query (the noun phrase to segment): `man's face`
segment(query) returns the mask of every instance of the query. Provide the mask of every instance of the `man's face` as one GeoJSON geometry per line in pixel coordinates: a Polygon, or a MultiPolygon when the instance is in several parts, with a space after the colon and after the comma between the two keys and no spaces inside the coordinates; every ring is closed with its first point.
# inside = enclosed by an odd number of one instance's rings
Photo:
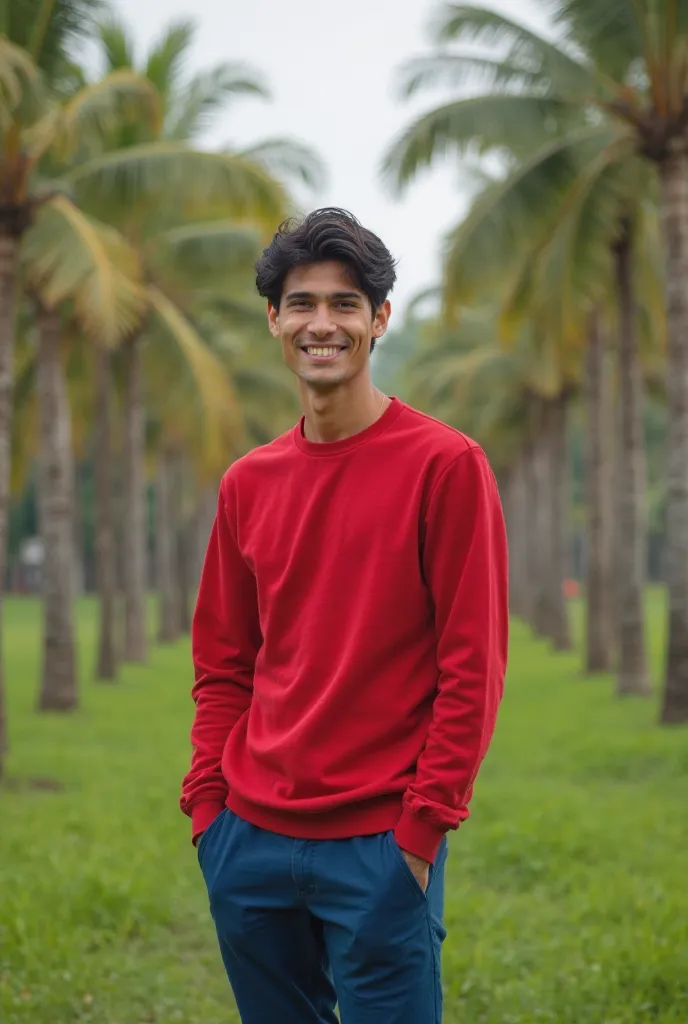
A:
{"type": "Polygon", "coordinates": [[[386,328],[390,312],[390,303],[386,302],[374,312],[369,299],[352,281],[345,266],[337,261],[306,264],[289,272],[285,280],[279,310],[269,303],[268,312],[271,333],[281,340],[284,360],[288,368],[307,386],[320,390],[329,390],[346,383],[369,368],[371,338],[381,338],[386,328]]]}

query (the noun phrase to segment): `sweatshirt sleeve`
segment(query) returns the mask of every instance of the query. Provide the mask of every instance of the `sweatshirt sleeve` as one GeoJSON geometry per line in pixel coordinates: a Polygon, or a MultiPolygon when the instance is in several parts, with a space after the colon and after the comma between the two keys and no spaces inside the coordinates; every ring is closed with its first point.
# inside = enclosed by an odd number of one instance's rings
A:
{"type": "Polygon", "coordinates": [[[418,761],[415,778],[404,795],[402,814],[394,831],[399,847],[432,863],[444,834],[465,819],[474,781],[493,734],[498,707],[502,698],[508,646],[508,580],[506,532],[496,482],[484,452],[477,446],[464,451],[444,471],[431,493],[423,526],[422,568],[433,600],[437,635],[438,687],[425,747],[418,761]]]}
{"type": "Polygon", "coordinates": [[[225,744],[233,728],[248,709],[252,698],[255,661],[262,642],[259,620],[255,577],[238,549],[235,525],[221,487],[216,514],[204,562],[192,627],[192,651],[195,682],[191,693],[196,707],[191,733],[192,755],[190,770],[183,780],[180,805],[183,812],[192,817],[193,842],[225,805],[228,789],[221,765],[225,744]]]}

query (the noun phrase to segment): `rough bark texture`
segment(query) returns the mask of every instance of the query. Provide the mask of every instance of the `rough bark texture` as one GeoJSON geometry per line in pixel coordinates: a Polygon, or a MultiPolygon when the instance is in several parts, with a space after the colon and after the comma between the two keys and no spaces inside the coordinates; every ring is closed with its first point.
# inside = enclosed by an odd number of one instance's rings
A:
{"type": "Polygon", "coordinates": [[[112,396],[111,357],[107,349],[103,348],[96,351],[96,400],[94,436],[96,519],[95,542],[96,570],[99,605],[99,633],[96,678],[109,681],[115,680],[117,675],[116,610],[117,595],[112,475],[113,459],[111,432],[112,396]]]}
{"type": "Polygon", "coordinates": [[[563,585],[569,574],[569,525],[568,521],[569,499],[568,418],[568,396],[563,394],[547,404],[546,425],[546,435],[549,467],[547,476],[549,489],[549,499],[551,503],[549,548],[550,556],[547,566],[548,578],[547,591],[549,595],[549,623],[548,634],[556,650],[569,650],[572,646],[567,602],[563,585]]]}
{"type": "MultiPolygon", "coordinates": [[[[17,240],[11,236],[0,233],[0,617],[2,613],[2,598],[5,583],[11,446],[12,390],[14,347],[14,316],[17,240]]],[[[7,727],[4,688],[4,660],[2,650],[2,631],[0,627],[0,779],[3,774],[4,758],[7,748],[7,727]]]]}
{"type": "Polygon", "coordinates": [[[86,584],[84,525],[83,505],[80,480],[80,469],[78,463],[74,460],[74,472],[72,488],[73,526],[74,570],[74,593],[77,598],[85,592],[86,584]]]}
{"type": "Polygon", "coordinates": [[[124,493],[125,497],[124,522],[125,660],[133,662],[144,662],[147,657],[146,601],[147,564],[146,503],[144,461],[145,456],[144,411],[142,396],[142,374],[140,337],[135,336],[127,341],[124,348],[124,493]]]}
{"type": "Polygon", "coordinates": [[[568,527],[567,397],[563,396],[554,400],[541,402],[535,423],[527,489],[528,507],[528,561],[529,573],[533,581],[533,600],[530,620],[536,633],[551,640],[557,650],[568,650],[571,645],[567,603],[564,593],[564,581],[568,573],[568,527]]]}
{"type": "Polygon", "coordinates": [[[169,451],[164,450],[159,454],[156,477],[156,532],[155,543],[156,565],[156,578],[159,597],[159,615],[158,638],[161,643],[175,642],[180,632],[180,593],[178,585],[177,560],[177,546],[175,524],[174,457],[169,451]]]}
{"type": "Polygon", "coordinates": [[[617,595],[619,663],[617,690],[618,694],[649,694],[651,690],[646,659],[644,592],[646,576],[646,514],[645,510],[646,468],[643,429],[643,375],[640,363],[636,329],[636,311],[633,282],[631,237],[627,229],[616,246],[617,295],[619,307],[619,338],[618,347],[619,383],[618,508],[617,560],[618,591],[617,595]]]}
{"type": "Polygon", "coordinates": [[[204,488],[199,495],[194,522],[194,550],[192,587],[195,594],[199,585],[206,552],[216,512],[219,486],[204,488]]]}
{"type": "Polygon", "coordinates": [[[65,374],[60,351],[61,336],[59,314],[39,309],[37,316],[38,339],[37,376],[41,447],[39,463],[39,503],[41,532],[44,545],[44,558],[42,580],[44,623],[42,682],[38,706],[43,710],[71,710],[79,705],[76,671],[74,613],[74,469],[71,434],[71,423],[65,374]]]}
{"type": "Polygon", "coordinates": [[[191,576],[192,564],[192,523],[190,519],[181,525],[177,532],[177,559],[179,606],[179,625],[181,633],[186,634],[191,633],[192,615],[192,581],[191,576]]]}
{"type": "Polygon", "coordinates": [[[539,532],[542,516],[539,500],[539,479],[538,464],[541,446],[538,442],[537,435],[533,432],[528,440],[525,451],[524,473],[529,505],[529,512],[526,524],[526,557],[529,570],[529,587],[527,595],[527,604],[524,610],[526,620],[535,632],[539,632],[538,625],[538,615],[540,608],[540,567],[541,561],[539,532]]]}
{"type": "Polygon", "coordinates": [[[525,453],[518,457],[509,471],[504,484],[504,505],[509,547],[510,599],[511,614],[527,620],[532,606],[531,583],[528,559],[528,514],[529,508],[528,495],[527,456],[525,453]]]}
{"type": "Polygon", "coordinates": [[[591,673],[611,670],[615,658],[614,564],[613,521],[614,517],[613,468],[614,411],[610,355],[598,318],[594,316],[590,323],[587,347],[585,393],[587,428],[586,473],[586,610],[587,617],[586,671],[591,673]]]}
{"type": "Polygon", "coordinates": [[[662,187],[662,212],[665,240],[668,326],[668,464],[666,560],[669,610],[668,643],[665,685],[661,718],[664,723],[688,723],[688,177],[688,157],[682,147],[667,159],[661,169],[662,187]]]}
{"type": "Polygon", "coordinates": [[[190,475],[188,465],[183,454],[178,452],[175,468],[175,488],[177,496],[176,508],[178,512],[176,526],[177,556],[177,582],[179,598],[179,627],[182,633],[187,634],[191,632],[192,608],[192,574],[194,515],[195,508],[190,483],[190,475]]]}
{"type": "Polygon", "coordinates": [[[547,638],[550,634],[549,577],[552,555],[550,545],[552,533],[549,471],[548,447],[543,418],[538,415],[538,422],[533,440],[530,467],[529,491],[532,496],[532,512],[529,523],[529,552],[533,575],[533,598],[530,621],[534,631],[539,635],[547,638]]]}

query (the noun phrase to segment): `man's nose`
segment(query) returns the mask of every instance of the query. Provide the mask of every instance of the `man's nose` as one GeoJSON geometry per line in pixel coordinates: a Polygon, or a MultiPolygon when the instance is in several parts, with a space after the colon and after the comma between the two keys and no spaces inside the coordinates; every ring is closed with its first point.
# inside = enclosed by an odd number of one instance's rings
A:
{"type": "Polygon", "coordinates": [[[314,311],[308,326],[309,332],[318,337],[324,337],[332,333],[336,330],[336,325],[333,321],[329,310],[327,306],[318,306],[314,311]]]}

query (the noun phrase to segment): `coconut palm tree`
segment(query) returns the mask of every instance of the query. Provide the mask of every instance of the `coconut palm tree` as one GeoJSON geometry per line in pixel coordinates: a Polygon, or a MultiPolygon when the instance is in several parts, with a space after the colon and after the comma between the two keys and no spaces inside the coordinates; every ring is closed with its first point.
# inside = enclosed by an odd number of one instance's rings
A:
{"type": "MultiPolygon", "coordinates": [[[[124,344],[125,501],[125,656],[131,660],[144,660],[147,646],[144,605],[146,585],[146,539],[144,504],[144,397],[152,377],[143,382],[144,350],[157,347],[163,360],[170,361],[159,345],[171,345],[198,369],[201,340],[192,316],[193,264],[208,266],[210,254],[215,255],[214,276],[229,275],[237,253],[245,253],[249,224],[270,231],[292,206],[286,189],[274,175],[276,166],[315,184],[321,166],[308,150],[277,140],[245,152],[227,150],[212,154],[189,144],[216,111],[236,94],[263,95],[263,89],[255,75],[234,65],[223,65],[188,82],[182,74],[183,59],[191,41],[192,27],[185,22],[168,29],[141,69],[163,98],[164,118],[157,132],[141,124],[114,132],[104,154],[71,172],[71,184],[88,210],[118,226],[139,252],[149,286],[147,314],[124,344]],[[187,260],[183,274],[178,273],[179,261],[187,260]],[[169,259],[163,254],[169,244],[169,259]]],[[[110,20],[100,31],[107,66],[117,73],[133,66],[132,46],[122,25],[110,20]]]]}
{"type": "Polygon", "coordinates": [[[499,58],[450,55],[415,66],[418,83],[442,76],[465,76],[471,69],[484,76],[486,94],[444,106],[421,119],[410,132],[418,144],[397,149],[397,164],[403,172],[428,161],[431,154],[472,142],[483,151],[495,145],[507,146],[515,153],[530,153],[544,116],[553,135],[562,135],[561,121],[577,120],[579,110],[586,110],[589,132],[604,131],[608,134],[598,161],[609,166],[631,160],[635,152],[656,173],[664,232],[667,302],[668,352],[669,458],[667,549],[669,601],[669,637],[662,721],[688,721],[688,451],[688,300],[685,277],[688,241],[688,69],[684,56],[688,38],[688,7],[671,0],[646,5],[624,0],[599,5],[595,0],[560,0],[550,7],[558,34],[554,43],[496,12],[469,6],[450,5],[442,10],[435,36],[441,42],[464,40],[487,42],[501,46],[499,58]]]}
{"type": "Polygon", "coordinates": [[[539,344],[530,327],[520,331],[513,348],[506,352],[496,343],[497,315],[495,308],[465,310],[455,328],[426,329],[426,341],[407,370],[411,396],[417,405],[475,437],[485,447],[496,470],[504,501],[512,555],[512,610],[528,619],[538,633],[549,638],[558,650],[571,645],[563,585],[568,569],[566,442],[567,410],[572,392],[557,356],[548,345],[539,344]]]}
{"type": "Polygon", "coordinates": [[[615,433],[613,379],[607,329],[597,311],[590,315],[586,348],[585,376],[586,436],[586,657],[585,669],[591,673],[611,670],[615,662],[616,644],[614,569],[614,450],[612,442],[615,433]]]}
{"type": "Polygon", "coordinates": [[[65,326],[67,314],[102,345],[114,345],[131,331],[132,322],[137,322],[143,303],[143,292],[139,282],[136,255],[113,229],[100,224],[82,214],[61,196],[43,206],[23,240],[21,250],[22,282],[36,303],[36,372],[41,441],[39,464],[40,521],[45,551],[43,572],[45,617],[43,675],[39,704],[42,709],[67,710],[77,704],[73,610],[74,585],[73,508],[74,464],[65,357],[73,340],[65,326]],[[64,227],[67,220],[72,230],[69,235],[64,227]]]}
{"type": "Polygon", "coordinates": [[[618,482],[624,496],[621,502],[621,639],[620,692],[648,692],[641,589],[645,570],[644,489],[642,438],[642,384],[634,334],[635,308],[633,277],[628,274],[628,253],[635,246],[635,216],[653,186],[634,151],[635,140],[613,114],[614,87],[598,71],[593,60],[580,58],[581,46],[555,45],[493,11],[452,5],[444,10],[437,24],[437,40],[467,40],[494,43],[503,48],[498,59],[449,54],[414,62],[405,70],[407,92],[442,78],[460,82],[469,74],[480,76],[487,86],[485,94],[459,100],[421,117],[389,153],[387,170],[403,181],[442,152],[474,145],[479,151],[507,153],[507,172],[500,183],[485,192],[460,230],[447,263],[449,276],[462,296],[485,283],[486,274],[497,280],[510,278],[508,307],[523,316],[532,300],[533,281],[549,299],[552,328],[573,341],[611,280],[618,295],[622,398],[622,468],[618,482]],[[515,258],[525,250],[531,250],[526,260],[515,258]]]}
{"type": "MultiPolygon", "coordinates": [[[[68,154],[76,146],[88,147],[112,120],[133,109],[153,111],[156,101],[151,85],[130,72],[122,72],[87,89],[68,103],[62,102],[50,89],[51,76],[66,64],[66,41],[88,24],[85,14],[94,4],[60,0],[24,1],[8,10],[2,5],[3,28],[16,38],[0,35],[0,590],[4,582],[8,488],[10,468],[12,390],[17,281],[21,239],[37,217],[52,218],[53,228],[59,221],[66,235],[71,234],[73,206],[63,194],[63,183],[45,178],[39,171],[48,153],[68,154]],[[17,45],[31,25],[30,50],[17,45]]],[[[0,666],[0,763],[5,746],[3,688],[0,666]]],[[[52,240],[60,247],[59,230],[52,240]]],[[[45,257],[50,263],[54,255],[46,252],[45,257]]]]}

